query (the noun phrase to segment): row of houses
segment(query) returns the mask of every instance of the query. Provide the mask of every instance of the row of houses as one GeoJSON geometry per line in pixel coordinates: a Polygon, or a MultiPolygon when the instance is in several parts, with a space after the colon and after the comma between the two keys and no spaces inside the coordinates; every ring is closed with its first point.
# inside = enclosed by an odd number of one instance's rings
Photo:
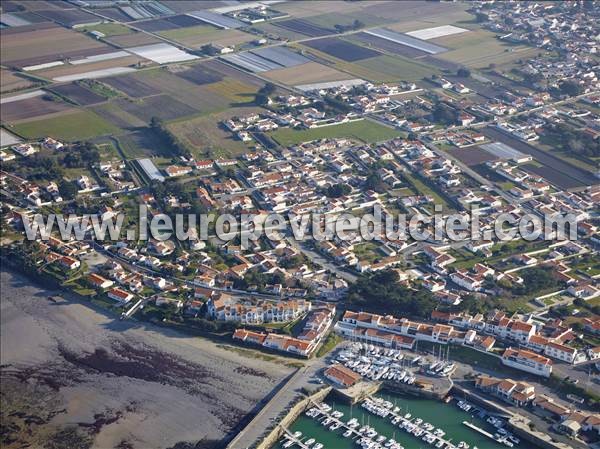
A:
{"type": "Polygon", "coordinates": [[[308,358],[317,348],[326,334],[333,321],[335,314],[335,306],[331,305],[322,305],[312,310],[305,319],[303,328],[297,337],[275,333],[259,332],[241,328],[236,330],[233,335],[234,339],[247,343],[308,358]]]}

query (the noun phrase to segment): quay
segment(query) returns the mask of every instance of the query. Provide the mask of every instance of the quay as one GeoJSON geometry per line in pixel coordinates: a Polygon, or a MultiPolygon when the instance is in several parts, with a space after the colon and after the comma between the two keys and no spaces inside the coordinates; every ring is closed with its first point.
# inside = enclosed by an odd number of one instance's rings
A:
{"type": "Polygon", "coordinates": [[[462,423],[473,430],[478,432],[483,435],[491,439],[495,440],[494,436],[490,433],[467,421],[463,421],[462,423]]]}

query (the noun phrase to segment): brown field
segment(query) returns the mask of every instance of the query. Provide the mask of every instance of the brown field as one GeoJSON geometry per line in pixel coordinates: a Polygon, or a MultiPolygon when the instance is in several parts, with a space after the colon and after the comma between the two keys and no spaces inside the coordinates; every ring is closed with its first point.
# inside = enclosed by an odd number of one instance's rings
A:
{"type": "Polygon", "coordinates": [[[123,48],[133,47],[138,46],[159,43],[163,41],[150,35],[142,32],[133,33],[122,35],[112,36],[106,39],[110,43],[123,48]]]}
{"type": "Polygon", "coordinates": [[[41,76],[45,78],[51,79],[62,76],[78,74],[96,70],[112,68],[113,67],[122,67],[131,66],[142,60],[141,58],[132,55],[131,56],[92,63],[73,65],[66,65],[35,72],[36,76],[41,76]]]}
{"type": "Polygon", "coordinates": [[[19,121],[24,121],[30,119],[37,119],[47,115],[72,110],[71,106],[59,100],[57,101],[47,100],[42,96],[32,98],[3,104],[1,108],[1,112],[0,116],[2,121],[11,123],[19,121]]]}
{"type": "Polygon", "coordinates": [[[21,0],[17,2],[25,7],[29,10],[34,11],[56,9],[58,10],[68,8],[72,8],[74,6],[62,1],[55,1],[33,0],[21,0]]]}
{"type": "Polygon", "coordinates": [[[189,47],[198,48],[206,44],[211,43],[226,46],[233,46],[252,41],[256,36],[239,30],[232,29],[224,30],[209,26],[200,25],[195,27],[183,28],[160,32],[159,34],[189,47]]]}
{"type": "Polygon", "coordinates": [[[208,68],[219,72],[228,77],[236,79],[246,84],[258,87],[262,87],[265,83],[260,79],[243,71],[219,61],[219,60],[214,59],[206,62],[203,62],[204,66],[208,68]]]}
{"type": "Polygon", "coordinates": [[[36,84],[33,80],[24,78],[20,76],[15,72],[10,71],[5,69],[0,69],[0,92],[5,93],[12,92],[30,87],[36,84]]]}
{"type": "Polygon", "coordinates": [[[248,150],[248,146],[243,142],[233,137],[231,133],[219,126],[219,122],[237,115],[241,116],[249,114],[253,112],[261,112],[263,109],[256,107],[245,107],[241,108],[231,108],[226,111],[194,118],[187,120],[174,122],[168,125],[169,129],[191,148],[197,157],[209,157],[218,156],[222,157],[239,155],[248,150]]]}
{"type": "Polygon", "coordinates": [[[315,62],[311,62],[297,66],[264,72],[262,75],[275,81],[290,85],[295,85],[342,80],[348,79],[350,75],[327,66],[315,62]]]}
{"type": "Polygon", "coordinates": [[[59,27],[54,27],[18,33],[8,34],[3,33],[0,43],[3,64],[20,66],[24,66],[48,62],[66,57],[77,57],[112,52],[113,48],[74,31],[59,27]]]}

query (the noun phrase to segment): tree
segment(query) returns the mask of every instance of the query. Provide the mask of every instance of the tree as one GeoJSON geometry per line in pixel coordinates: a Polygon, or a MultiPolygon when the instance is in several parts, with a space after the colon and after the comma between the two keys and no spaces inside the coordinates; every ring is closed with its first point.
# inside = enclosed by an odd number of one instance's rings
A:
{"type": "Polygon", "coordinates": [[[59,184],[58,188],[62,197],[67,200],[71,200],[71,199],[75,198],[78,192],[78,188],[73,181],[68,181],[62,180],[59,184]]]}
{"type": "Polygon", "coordinates": [[[262,106],[267,105],[269,96],[275,93],[277,87],[273,83],[267,82],[257,93],[255,99],[256,104],[262,106]]]}
{"type": "Polygon", "coordinates": [[[338,198],[342,196],[346,195],[350,193],[352,189],[348,184],[343,183],[341,184],[337,184],[329,186],[325,191],[325,195],[330,198],[338,198]]]}
{"type": "Polygon", "coordinates": [[[368,190],[372,190],[378,193],[383,193],[387,190],[387,186],[383,180],[378,172],[372,171],[367,177],[364,183],[363,187],[368,190]]]}
{"type": "Polygon", "coordinates": [[[456,123],[456,111],[450,107],[443,103],[438,103],[434,109],[432,114],[435,121],[444,124],[450,125],[456,123]]]}
{"type": "Polygon", "coordinates": [[[576,96],[582,93],[582,87],[574,80],[564,80],[559,83],[559,88],[561,92],[566,95],[572,96],[576,96]]]}
{"type": "Polygon", "coordinates": [[[364,310],[395,315],[411,315],[421,317],[428,317],[437,305],[430,292],[422,288],[415,290],[407,287],[399,283],[399,276],[395,270],[383,270],[370,275],[362,276],[350,287],[347,299],[349,303],[364,310]]]}
{"type": "Polygon", "coordinates": [[[470,77],[471,73],[469,69],[467,68],[462,67],[457,70],[457,76],[465,78],[470,77]]]}

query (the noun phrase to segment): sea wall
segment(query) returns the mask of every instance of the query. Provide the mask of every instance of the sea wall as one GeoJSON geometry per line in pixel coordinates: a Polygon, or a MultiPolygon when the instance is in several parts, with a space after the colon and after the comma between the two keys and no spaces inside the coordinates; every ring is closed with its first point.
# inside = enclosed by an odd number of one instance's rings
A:
{"type": "MultiPolygon", "coordinates": [[[[253,449],[267,449],[274,445],[283,434],[284,432],[284,428],[288,428],[304,411],[310,407],[313,402],[322,402],[332,390],[332,386],[327,386],[309,396],[303,397],[300,401],[293,405],[285,416],[281,420],[278,425],[265,436],[262,441],[253,447],[253,449]]],[[[249,426],[253,425],[251,421],[248,425],[249,426]]]]}

